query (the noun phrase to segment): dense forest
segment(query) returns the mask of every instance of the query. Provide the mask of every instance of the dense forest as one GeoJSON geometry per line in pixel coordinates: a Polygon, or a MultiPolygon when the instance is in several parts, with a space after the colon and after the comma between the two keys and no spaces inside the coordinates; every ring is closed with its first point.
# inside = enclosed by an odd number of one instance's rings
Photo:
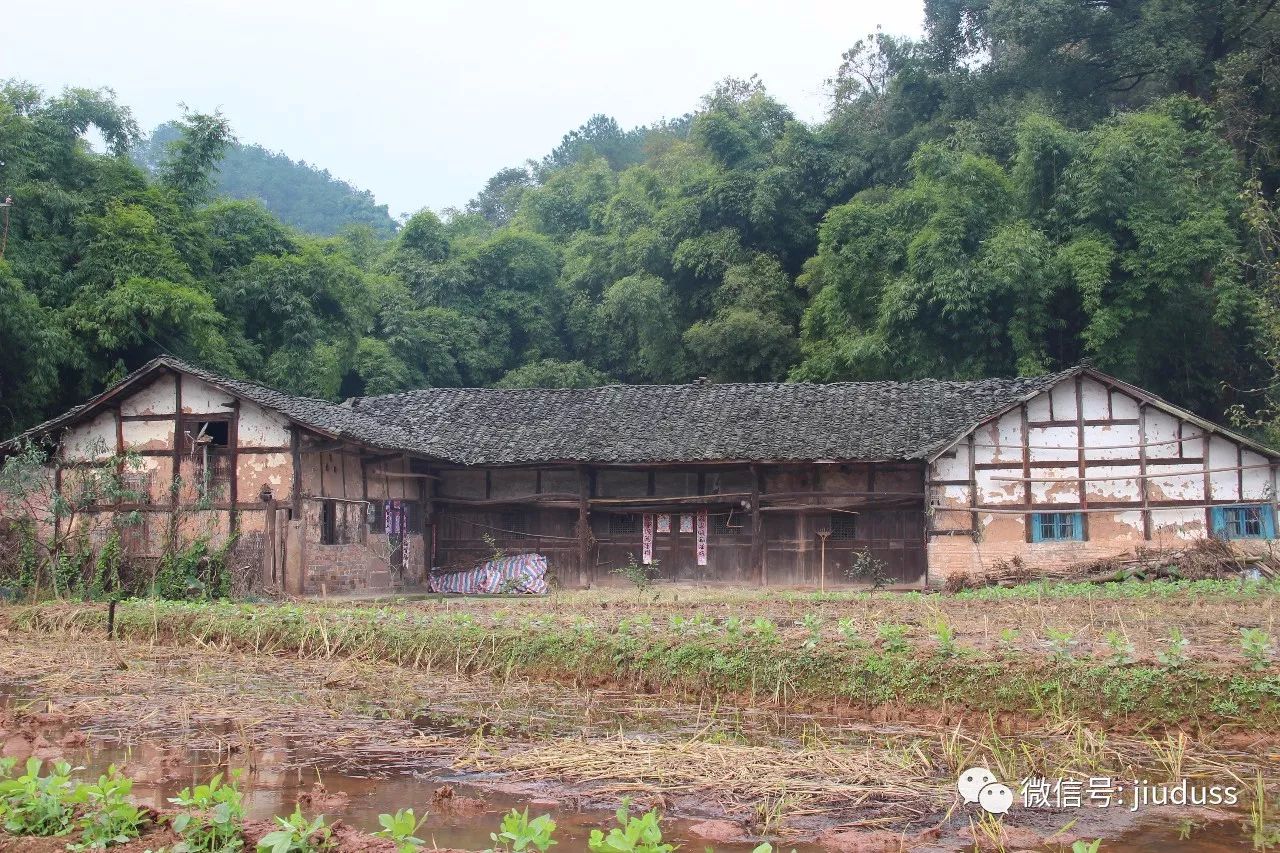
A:
{"type": "Polygon", "coordinates": [[[161,351],[299,393],[332,399],[430,385],[579,385],[604,382],[761,381],[985,376],[1048,371],[1085,359],[1206,415],[1265,431],[1274,421],[1280,348],[1276,254],[1280,225],[1271,206],[1280,177],[1280,28],[1272,1],[927,0],[925,35],[917,41],[873,33],[834,60],[829,114],[817,125],[801,122],[757,80],[725,80],[686,117],[630,130],[595,116],[543,158],[497,172],[463,210],[415,214],[393,237],[371,222],[320,238],[287,226],[258,201],[220,197],[220,164],[236,150],[226,117],[187,112],[149,171],[130,158],[142,140],[131,113],[108,92],[73,89],[51,96],[17,81],[0,91],[0,193],[13,199],[0,282],[0,432],[9,433],[66,408],[161,351]],[[83,140],[92,126],[108,149],[95,154],[83,140]]]}
{"type": "MultiPolygon", "coordinates": [[[[283,153],[270,151],[263,147],[229,140],[215,169],[214,192],[215,196],[236,199],[256,199],[285,224],[306,233],[321,236],[333,236],[349,225],[368,225],[380,238],[393,236],[397,226],[386,205],[378,205],[370,191],[359,189],[304,161],[295,161],[283,153]]],[[[180,136],[180,129],[172,122],[158,127],[148,136],[136,142],[130,150],[131,158],[155,176],[167,158],[169,148],[180,136]]]]}

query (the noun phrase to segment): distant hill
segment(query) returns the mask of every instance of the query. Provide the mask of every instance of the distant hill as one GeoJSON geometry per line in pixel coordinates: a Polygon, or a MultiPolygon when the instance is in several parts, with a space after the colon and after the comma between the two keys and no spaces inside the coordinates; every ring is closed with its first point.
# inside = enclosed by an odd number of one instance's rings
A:
{"type": "MultiPolygon", "coordinates": [[[[359,189],[304,161],[295,161],[283,153],[270,151],[259,145],[232,144],[227,150],[218,170],[215,194],[233,198],[256,198],[285,223],[307,233],[328,237],[353,224],[370,226],[379,236],[390,237],[395,233],[396,225],[385,204],[379,206],[369,191],[359,189]]],[[[178,136],[173,124],[161,125],[132,151],[134,160],[152,173],[164,158],[167,144],[178,136]]]]}

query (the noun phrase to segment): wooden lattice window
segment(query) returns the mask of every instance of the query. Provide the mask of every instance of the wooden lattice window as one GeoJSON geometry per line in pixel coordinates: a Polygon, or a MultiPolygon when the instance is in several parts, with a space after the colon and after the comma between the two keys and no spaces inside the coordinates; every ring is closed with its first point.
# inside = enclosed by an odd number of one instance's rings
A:
{"type": "Polygon", "coordinates": [[[828,527],[831,531],[829,539],[839,541],[852,541],[857,539],[857,516],[848,514],[837,514],[830,517],[828,527]]]}
{"type": "Polygon", "coordinates": [[[639,534],[639,516],[635,514],[613,513],[608,516],[608,534],[613,535],[619,535],[624,536],[635,535],[639,534]]]}
{"type": "Polygon", "coordinates": [[[709,532],[714,535],[738,535],[744,533],[746,515],[739,513],[731,512],[722,514],[710,514],[708,520],[709,532]]]}

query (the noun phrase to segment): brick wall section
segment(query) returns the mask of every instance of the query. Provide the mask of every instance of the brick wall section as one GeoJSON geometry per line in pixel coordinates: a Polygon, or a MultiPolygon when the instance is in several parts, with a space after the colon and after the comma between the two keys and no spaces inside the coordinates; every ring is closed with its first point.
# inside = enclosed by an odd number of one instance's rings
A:
{"type": "Polygon", "coordinates": [[[326,545],[314,542],[306,542],[306,593],[317,594],[323,591],[330,594],[371,590],[392,590],[392,575],[386,557],[361,544],[348,544],[326,545]]]}
{"type": "Polygon", "coordinates": [[[308,594],[318,594],[322,591],[332,594],[357,591],[393,591],[399,584],[414,585],[424,582],[420,565],[425,544],[421,534],[411,534],[406,541],[406,566],[400,578],[392,571],[386,537],[378,534],[367,534],[367,544],[355,543],[327,545],[312,541],[306,543],[306,578],[305,589],[308,594]]]}

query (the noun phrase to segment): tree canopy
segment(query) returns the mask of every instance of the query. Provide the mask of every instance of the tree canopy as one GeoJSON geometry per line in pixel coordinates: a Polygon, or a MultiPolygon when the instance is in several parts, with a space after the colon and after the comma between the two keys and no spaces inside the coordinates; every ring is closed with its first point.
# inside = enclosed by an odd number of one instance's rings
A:
{"type": "Polygon", "coordinates": [[[70,89],[53,97],[15,80],[0,90],[0,195],[12,196],[10,231],[0,276],[0,432],[10,433],[60,411],[161,351],[292,391],[332,399],[428,386],[574,387],[611,382],[770,381],[981,377],[1056,370],[1084,359],[1215,419],[1227,417],[1264,434],[1280,419],[1280,220],[1275,212],[1280,131],[1273,81],[1280,52],[1280,32],[1270,1],[1089,4],[1080,0],[928,0],[925,36],[917,41],[874,32],[834,59],[829,113],[821,123],[801,122],[756,79],[722,81],[687,115],[628,130],[606,115],[593,116],[546,155],[500,169],[461,210],[419,211],[397,230],[373,198],[287,157],[237,143],[226,117],[189,111],[143,140],[129,110],[108,90],[70,89]],[[97,154],[84,139],[92,127],[107,145],[97,154]]]}

